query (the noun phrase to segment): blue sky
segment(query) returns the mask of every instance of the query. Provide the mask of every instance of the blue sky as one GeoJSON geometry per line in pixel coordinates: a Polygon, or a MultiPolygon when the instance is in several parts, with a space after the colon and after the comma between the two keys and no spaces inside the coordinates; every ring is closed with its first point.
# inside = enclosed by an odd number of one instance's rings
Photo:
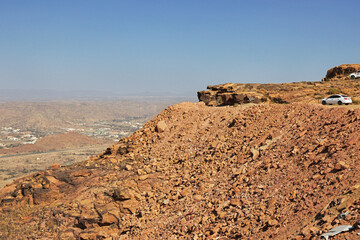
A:
{"type": "Polygon", "coordinates": [[[211,85],[229,82],[252,83],[270,83],[320,80],[329,68],[345,63],[360,63],[360,1],[304,0],[129,0],[78,0],[74,1],[24,0],[0,0],[0,89],[100,90],[123,94],[138,92],[168,92],[195,93],[211,85]]]}

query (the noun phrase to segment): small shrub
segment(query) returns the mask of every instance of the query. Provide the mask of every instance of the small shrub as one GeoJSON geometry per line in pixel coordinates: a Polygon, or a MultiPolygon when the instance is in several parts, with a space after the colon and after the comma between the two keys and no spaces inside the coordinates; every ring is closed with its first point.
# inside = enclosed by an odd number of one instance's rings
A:
{"type": "Polygon", "coordinates": [[[261,102],[265,102],[269,99],[265,96],[261,98],[261,102]]]}
{"type": "Polygon", "coordinates": [[[19,236],[23,236],[23,237],[29,235],[36,233],[38,227],[36,221],[31,221],[24,224],[20,224],[27,219],[35,218],[42,219],[43,214],[33,206],[26,205],[6,212],[1,212],[0,225],[0,239],[19,239],[19,236]]]}
{"type": "Polygon", "coordinates": [[[272,98],[271,100],[273,103],[284,104],[289,104],[287,103],[289,102],[285,101],[279,97],[274,97],[276,98],[272,98]]]}
{"type": "Polygon", "coordinates": [[[328,92],[326,93],[331,94],[340,94],[341,92],[339,89],[335,88],[330,88],[328,92]]]}
{"type": "Polygon", "coordinates": [[[221,97],[217,97],[216,100],[216,106],[218,106],[222,104],[223,102],[221,97]]]}
{"type": "Polygon", "coordinates": [[[239,103],[235,103],[234,102],[233,107],[238,107],[239,105],[239,103]]]}

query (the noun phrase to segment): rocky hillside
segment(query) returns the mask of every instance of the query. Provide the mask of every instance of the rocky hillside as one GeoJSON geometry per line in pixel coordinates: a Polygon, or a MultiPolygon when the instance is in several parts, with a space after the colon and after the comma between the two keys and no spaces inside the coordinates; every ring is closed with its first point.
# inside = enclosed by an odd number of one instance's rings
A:
{"type": "Polygon", "coordinates": [[[360,69],[360,64],[342,64],[344,65],[337,66],[328,70],[325,78],[317,82],[302,82],[275,84],[250,84],[230,83],[211,86],[207,86],[208,90],[198,92],[198,99],[207,105],[212,106],[219,106],[239,104],[251,102],[257,103],[262,102],[287,103],[300,102],[319,103],[321,99],[333,94],[346,94],[353,98],[354,103],[359,104],[360,96],[360,79],[350,79],[347,75],[360,69]]]}
{"type": "MultiPolygon", "coordinates": [[[[70,166],[52,169],[22,178],[0,190],[0,236],[4,239],[28,238],[41,239],[244,239],[316,239],[321,234],[338,225],[348,224],[357,228],[360,218],[360,168],[359,162],[360,138],[360,110],[350,110],[346,108],[331,108],[308,103],[255,105],[247,105],[236,107],[208,107],[203,103],[182,103],[168,108],[144,125],[142,129],[109,148],[97,157],[70,166]]],[[[335,239],[358,239],[357,230],[339,234],[335,239]]]]}

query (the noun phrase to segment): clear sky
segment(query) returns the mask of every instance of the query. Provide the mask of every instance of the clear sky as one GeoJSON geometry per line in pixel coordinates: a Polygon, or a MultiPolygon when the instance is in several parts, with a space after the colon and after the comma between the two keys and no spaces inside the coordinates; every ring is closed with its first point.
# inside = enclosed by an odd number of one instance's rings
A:
{"type": "Polygon", "coordinates": [[[270,83],[320,80],[329,68],[345,63],[360,63],[360,0],[170,0],[58,0],[0,0],[0,89],[102,90],[122,94],[138,92],[194,92],[207,89],[205,86],[229,82],[252,83],[270,83]]]}

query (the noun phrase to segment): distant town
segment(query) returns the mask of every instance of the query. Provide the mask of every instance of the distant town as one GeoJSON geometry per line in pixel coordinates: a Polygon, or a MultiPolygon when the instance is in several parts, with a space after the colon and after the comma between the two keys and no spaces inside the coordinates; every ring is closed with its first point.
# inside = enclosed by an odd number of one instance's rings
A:
{"type": "Polygon", "coordinates": [[[57,131],[49,132],[40,132],[35,130],[21,129],[10,127],[4,127],[0,128],[0,149],[6,149],[26,144],[33,144],[40,138],[49,135],[69,132],[72,131],[76,132],[92,137],[103,139],[109,139],[114,141],[118,141],[120,139],[129,135],[133,132],[141,128],[146,120],[143,118],[131,118],[133,119],[123,120],[100,121],[89,124],[87,123],[81,123],[71,128],[61,128],[57,131]]]}

